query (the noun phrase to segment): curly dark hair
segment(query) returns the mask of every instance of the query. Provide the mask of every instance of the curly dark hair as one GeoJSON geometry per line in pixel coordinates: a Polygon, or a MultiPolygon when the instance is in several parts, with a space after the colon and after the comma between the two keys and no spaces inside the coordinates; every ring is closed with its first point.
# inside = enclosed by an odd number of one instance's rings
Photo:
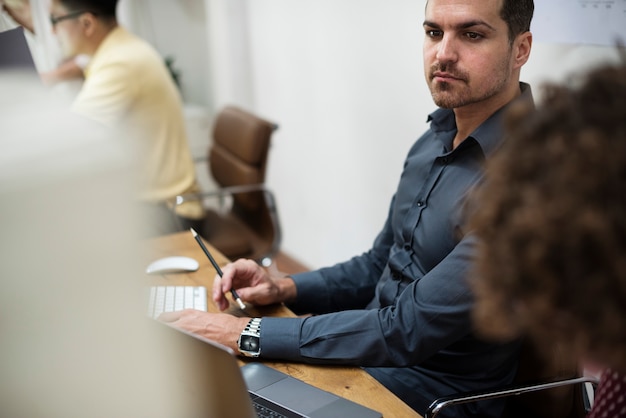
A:
{"type": "Polygon", "coordinates": [[[544,103],[535,110],[515,106],[508,113],[507,127],[510,137],[487,167],[485,181],[472,200],[471,228],[478,236],[478,252],[472,281],[476,294],[475,320],[480,330],[493,336],[508,337],[529,333],[541,341],[566,343],[580,356],[589,356],[626,371],[626,60],[620,65],[603,65],[567,86],[546,85],[544,103]]]}

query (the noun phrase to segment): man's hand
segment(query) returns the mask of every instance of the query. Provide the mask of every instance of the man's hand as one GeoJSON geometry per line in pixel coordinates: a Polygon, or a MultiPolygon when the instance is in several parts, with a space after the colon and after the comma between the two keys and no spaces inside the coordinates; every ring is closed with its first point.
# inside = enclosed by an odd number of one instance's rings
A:
{"type": "Polygon", "coordinates": [[[296,289],[295,284],[292,279],[287,277],[275,278],[270,277],[268,273],[254,261],[241,259],[227,265],[223,269],[223,275],[221,278],[217,277],[213,284],[213,288],[212,297],[219,309],[223,311],[228,308],[229,304],[228,300],[224,295],[234,288],[243,301],[256,305],[267,305],[295,300],[296,296],[296,289]]]}
{"type": "Polygon", "coordinates": [[[246,317],[240,318],[227,314],[218,313],[218,314],[205,312],[191,309],[175,312],[167,312],[160,315],[158,319],[163,322],[168,323],[176,327],[193,333],[231,348],[238,353],[237,341],[241,333],[245,328],[250,319],[246,317]]]}
{"type": "Polygon", "coordinates": [[[78,79],[83,79],[84,77],[83,69],[76,63],[75,57],[68,59],[63,62],[56,68],[50,71],[40,73],[41,78],[45,86],[51,86],[62,81],[78,79]]]}
{"type": "Polygon", "coordinates": [[[10,1],[4,0],[2,3],[2,7],[5,11],[14,21],[28,30],[32,33],[34,33],[34,30],[32,18],[30,5],[29,1],[10,1]]]}

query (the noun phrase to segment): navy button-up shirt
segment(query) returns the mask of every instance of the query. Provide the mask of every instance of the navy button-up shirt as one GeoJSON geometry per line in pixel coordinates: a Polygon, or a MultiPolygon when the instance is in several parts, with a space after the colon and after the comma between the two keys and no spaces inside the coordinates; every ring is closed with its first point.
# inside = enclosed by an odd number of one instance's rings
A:
{"type": "MultiPolygon", "coordinates": [[[[392,200],[387,220],[369,251],[346,262],[327,268],[294,276],[298,299],[291,309],[318,314],[308,318],[264,318],[261,327],[261,352],[263,357],[314,363],[339,364],[399,368],[395,371],[415,395],[405,401],[422,413],[429,402],[441,396],[465,390],[475,390],[499,384],[509,384],[515,374],[518,344],[499,345],[483,341],[474,335],[471,321],[472,295],[466,279],[473,248],[471,235],[465,234],[462,204],[469,190],[480,182],[485,159],[496,150],[503,139],[501,122],[504,109],[499,110],[481,125],[454,150],[451,146],[457,130],[453,110],[439,109],[429,116],[431,127],[412,147],[407,157],[397,190],[392,200]]],[[[532,100],[530,88],[521,82],[522,99],[532,100]]],[[[404,393],[405,389],[391,388],[395,393],[404,393]]]]}

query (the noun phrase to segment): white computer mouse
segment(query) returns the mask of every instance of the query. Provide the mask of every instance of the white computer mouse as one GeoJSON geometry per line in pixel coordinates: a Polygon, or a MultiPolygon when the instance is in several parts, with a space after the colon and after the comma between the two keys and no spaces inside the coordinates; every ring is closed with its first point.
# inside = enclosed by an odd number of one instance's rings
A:
{"type": "Polygon", "coordinates": [[[146,270],[147,274],[162,274],[169,273],[192,272],[198,270],[199,264],[195,259],[184,256],[170,256],[158,259],[149,264],[146,270]]]}

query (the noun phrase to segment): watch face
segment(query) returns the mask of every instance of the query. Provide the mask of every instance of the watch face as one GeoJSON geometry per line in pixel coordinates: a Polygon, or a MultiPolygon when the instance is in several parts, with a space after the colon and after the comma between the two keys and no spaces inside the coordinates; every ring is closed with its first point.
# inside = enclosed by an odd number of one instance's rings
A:
{"type": "Polygon", "coordinates": [[[258,352],[259,350],[259,337],[253,336],[243,335],[242,337],[241,335],[240,345],[240,349],[245,351],[254,352],[258,352]]]}

